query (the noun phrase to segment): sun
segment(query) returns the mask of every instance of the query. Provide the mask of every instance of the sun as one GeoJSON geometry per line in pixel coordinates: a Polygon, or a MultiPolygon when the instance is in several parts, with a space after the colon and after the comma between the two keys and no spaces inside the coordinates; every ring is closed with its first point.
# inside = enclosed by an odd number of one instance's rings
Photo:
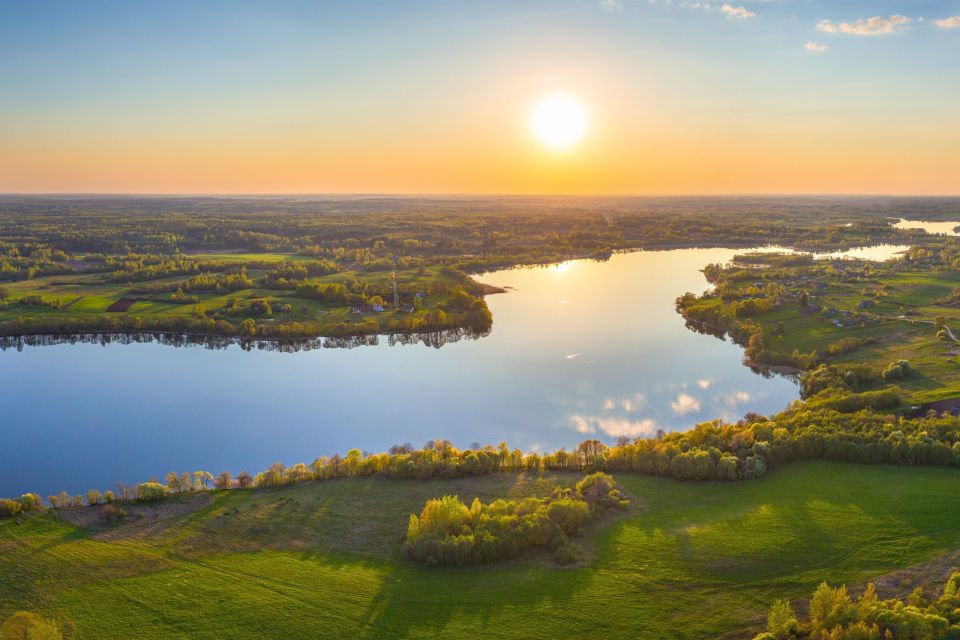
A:
{"type": "Polygon", "coordinates": [[[543,98],[535,105],[530,117],[530,126],[533,132],[544,145],[556,151],[564,151],[570,148],[580,141],[586,133],[588,126],[588,120],[587,113],[582,103],[574,96],[564,93],[556,93],[543,98]]]}

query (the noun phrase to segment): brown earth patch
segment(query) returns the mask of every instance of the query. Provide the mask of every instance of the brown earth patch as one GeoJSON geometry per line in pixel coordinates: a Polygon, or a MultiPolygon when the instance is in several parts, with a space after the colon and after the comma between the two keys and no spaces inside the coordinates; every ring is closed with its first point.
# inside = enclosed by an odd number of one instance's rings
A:
{"type": "Polygon", "coordinates": [[[130,298],[120,298],[109,306],[106,310],[106,312],[126,312],[138,300],[130,298]]]}
{"type": "Polygon", "coordinates": [[[921,587],[927,597],[938,597],[942,592],[943,586],[952,573],[960,568],[960,548],[934,559],[884,575],[872,581],[880,598],[906,598],[917,587],[921,587]]]}
{"type": "Polygon", "coordinates": [[[168,498],[158,503],[116,502],[115,506],[125,512],[125,516],[112,524],[104,521],[101,515],[105,505],[100,505],[62,509],[56,512],[59,517],[79,527],[95,532],[93,537],[102,540],[117,540],[138,537],[150,537],[161,533],[178,517],[200,510],[212,502],[213,496],[205,491],[184,495],[180,499],[168,498]]]}

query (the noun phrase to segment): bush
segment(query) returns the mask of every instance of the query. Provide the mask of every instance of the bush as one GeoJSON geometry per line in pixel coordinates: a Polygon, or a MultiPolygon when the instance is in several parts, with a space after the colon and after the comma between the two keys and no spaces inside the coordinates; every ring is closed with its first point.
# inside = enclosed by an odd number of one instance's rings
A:
{"type": "Polygon", "coordinates": [[[111,524],[117,520],[123,518],[125,515],[125,511],[112,503],[108,503],[99,511],[99,517],[105,524],[111,524]]]}
{"type": "Polygon", "coordinates": [[[20,502],[13,500],[4,498],[0,498],[0,517],[10,517],[18,515],[22,510],[22,506],[20,502]]]}
{"type": "Polygon", "coordinates": [[[553,555],[555,561],[559,564],[566,565],[578,562],[583,559],[583,555],[582,551],[578,546],[573,544],[568,541],[556,549],[553,555]]]}

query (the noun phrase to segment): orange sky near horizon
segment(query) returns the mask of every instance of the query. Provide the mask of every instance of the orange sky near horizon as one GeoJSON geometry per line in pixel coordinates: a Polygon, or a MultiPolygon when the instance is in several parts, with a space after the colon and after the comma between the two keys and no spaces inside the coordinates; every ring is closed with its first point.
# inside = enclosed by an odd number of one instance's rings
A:
{"type": "Polygon", "coordinates": [[[87,12],[67,3],[56,16],[22,7],[0,30],[0,193],[290,194],[313,193],[642,195],[665,194],[893,194],[952,195],[960,193],[960,85],[954,62],[960,34],[914,22],[906,29],[872,37],[826,35],[815,26],[838,5],[817,0],[806,6],[772,3],[736,18],[680,5],[573,0],[533,1],[521,9],[510,3],[402,8],[392,5],[236,2],[229,9],[183,4],[174,12],[152,5],[117,5],[111,13],[87,12]],[[586,108],[590,124],[583,141],[560,153],[535,138],[527,120],[537,101],[558,90],[576,96],[586,108]],[[813,38],[825,40],[815,52],[803,43],[813,38]]]}

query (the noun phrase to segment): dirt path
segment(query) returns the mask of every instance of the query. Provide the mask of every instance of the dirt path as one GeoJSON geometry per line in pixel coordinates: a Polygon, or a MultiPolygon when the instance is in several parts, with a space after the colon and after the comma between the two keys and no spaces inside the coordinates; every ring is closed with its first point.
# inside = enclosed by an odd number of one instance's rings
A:
{"type": "MultiPolygon", "coordinates": [[[[883,316],[878,314],[868,314],[877,319],[891,321],[905,321],[914,324],[925,324],[935,326],[935,322],[930,320],[919,320],[902,316],[896,317],[883,316]]],[[[949,326],[944,325],[944,329],[950,339],[955,342],[960,343],[960,339],[958,339],[949,326]]]]}
{"type": "Polygon", "coordinates": [[[73,305],[86,297],[86,294],[83,294],[67,303],[61,308],[64,309],[71,307],[73,305]]]}

